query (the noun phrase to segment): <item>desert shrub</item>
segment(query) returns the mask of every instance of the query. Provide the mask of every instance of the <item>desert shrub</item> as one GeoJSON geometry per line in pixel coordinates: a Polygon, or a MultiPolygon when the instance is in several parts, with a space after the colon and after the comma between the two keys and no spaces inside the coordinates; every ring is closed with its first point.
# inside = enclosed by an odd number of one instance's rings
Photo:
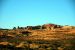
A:
{"type": "Polygon", "coordinates": [[[63,49],[66,50],[75,50],[75,46],[67,46],[63,49]]]}
{"type": "Polygon", "coordinates": [[[8,45],[0,45],[0,50],[14,50],[14,46],[8,45]]]}
{"type": "Polygon", "coordinates": [[[47,50],[52,50],[52,47],[48,47],[48,48],[45,49],[47,50]]]}

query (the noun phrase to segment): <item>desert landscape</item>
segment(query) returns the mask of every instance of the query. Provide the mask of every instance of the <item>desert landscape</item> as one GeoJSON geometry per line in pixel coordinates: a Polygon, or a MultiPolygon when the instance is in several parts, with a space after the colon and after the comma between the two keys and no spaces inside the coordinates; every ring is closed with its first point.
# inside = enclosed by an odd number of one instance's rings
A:
{"type": "Polygon", "coordinates": [[[63,26],[55,24],[42,24],[44,25],[30,26],[25,27],[21,27],[17,26],[19,27],[15,27],[12,29],[0,29],[0,50],[75,50],[75,26],[71,26],[67,25],[63,26]]]}
{"type": "Polygon", "coordinates": [[[75,0],[0,0],[0,50],[75,50],[75,21],[74,23],[75,19],[75,0]]]}

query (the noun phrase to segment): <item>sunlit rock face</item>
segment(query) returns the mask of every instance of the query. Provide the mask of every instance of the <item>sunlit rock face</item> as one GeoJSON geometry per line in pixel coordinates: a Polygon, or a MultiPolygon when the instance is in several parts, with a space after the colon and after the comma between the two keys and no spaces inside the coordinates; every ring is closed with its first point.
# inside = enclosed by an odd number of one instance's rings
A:
{"type": "Polygon", "coordinates": [[[47,30],[52,30],[56,28],[61,28],[61,26],[60,25],[52,24],[44,24],[42,27],[47,30]]]}

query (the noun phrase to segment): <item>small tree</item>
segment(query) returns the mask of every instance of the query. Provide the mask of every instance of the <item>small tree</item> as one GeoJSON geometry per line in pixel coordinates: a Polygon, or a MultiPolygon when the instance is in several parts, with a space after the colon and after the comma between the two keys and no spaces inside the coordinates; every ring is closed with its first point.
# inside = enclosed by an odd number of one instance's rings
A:
{"type": "Polygon", "coordinates": [[[17,27],[13,27],[14,31],[16,28],[17,27]]]}
{"type": "Polygon", "coordinates": [[[18,25],[18,30],[20,28],[18,25]]]}

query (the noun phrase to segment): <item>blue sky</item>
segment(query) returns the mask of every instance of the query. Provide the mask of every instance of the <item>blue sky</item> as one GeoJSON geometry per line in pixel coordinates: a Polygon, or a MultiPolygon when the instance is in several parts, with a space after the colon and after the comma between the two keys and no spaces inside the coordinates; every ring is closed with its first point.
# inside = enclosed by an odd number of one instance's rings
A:
{"type": "Polygon", "coordinates": [[[62,25],[75,25],[75,14],[74,16],[75,12],[75,3],[74,5],[75,1],[75,0],[0,0],[0,28],[11,28],[19,26],[23,26],[24,27],[28,25],[34,25],[32,26],[37,25],[39,25],[47,23],[52,23],[62,25]]]}

